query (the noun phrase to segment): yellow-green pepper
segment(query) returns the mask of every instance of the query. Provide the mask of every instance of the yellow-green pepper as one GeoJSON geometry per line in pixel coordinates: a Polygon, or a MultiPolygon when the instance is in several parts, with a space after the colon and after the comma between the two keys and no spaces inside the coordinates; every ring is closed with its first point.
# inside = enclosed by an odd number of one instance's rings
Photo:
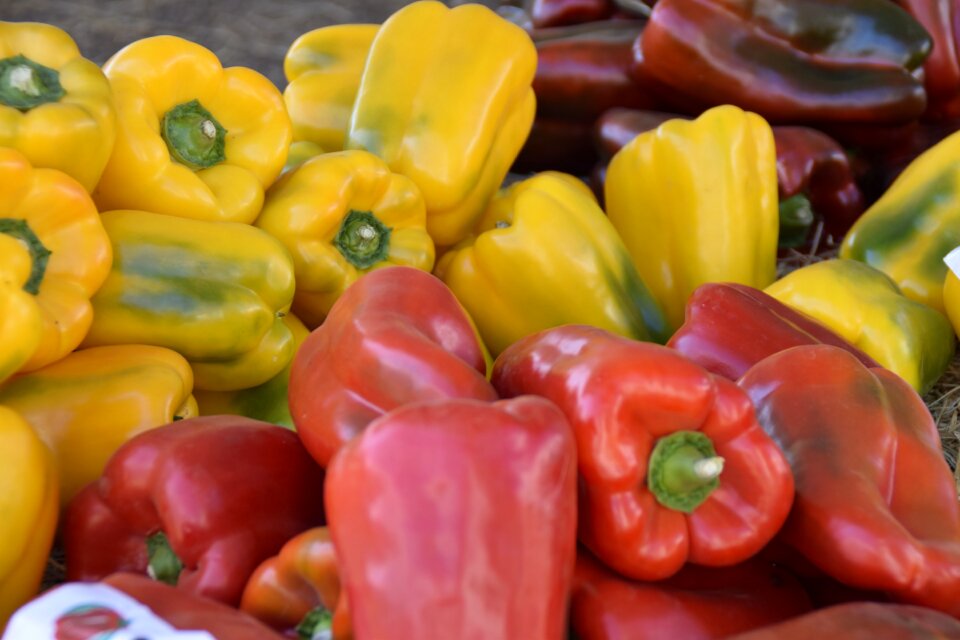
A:
{"type": "Polygon", "coordinates": [[[623,244],[587,186],[575,177],[555,172],[545,172],[509,186],[493,200],[479,223],[474,235],[442,255],[435,273],[444,280],[472,317],[485,344],[495,356],[518,339],[544,329],[570,323],[593,325],[633,339],[663,342],[669,337],[661,310],[638,275],[623,244]]]}
{"type": "Polygon", "coordinates": [[[685,305],[691,293],[703,283],[725,281],[763,288],[775,280],[778,236],[778,202],[775,147],[771,127],[759,116],[730,105],[712,108],[693,121],[674,119],[636,137],[616,154],[609,164],[605,185],[605,201],[609,218],[620,233],[643,280],[664,309],[671,331],[683,324],[685,305]]]}
{"type": "Polygon", "coordinates": [[[65,31],[49,24],[25,22],[0,22],[0,146],[16,148],[24,154],[34,166],[58,169],[75,179],[89,192],[93,190],[110,156],[116,135],[115,115],[109,82],[98,65],[82,56],[74,40],[65,31]]]}
{"type": "Polygon", "coordinates": [[[261,208],[265,190],[275,180],[283,168],[291,139],[291,124],[280,92],[266,77],[246,67],[223,68],[215,54],[200,45],[174,36],[154,36],[135,41],[116,53],[103,67],[114,91],[117,114],[117,141],[94,195],[100,210],[129,208],[205,220],[252,222],[261,208]]]}
{"type": "Polygon", "coordinates": [[[451,246],[467,235],[502,182],[529,133],[535,112],[535,99],[531,86],[537,62],[536,50],[529,36],[520,28],[480,4],[465,4],[451,9],[439,1],[419,0],[400,9],[385,21],[373,40],[352,114],[346,148],[365,149],[384,159],[392,170],[412,178],[423,194],[427,211],[427,227],[437,246],[451,246]]]}
{"type": "Polygon", "coordinates": [[[954,352],[953,332],[947,317],[927,306],[907,298],[886,274],[861,262],[843,259],[831,259],[808,265],[792,272],[765,288],[766,293],[822,323],[849,342],[901,377],[922,394],[945,372],[954,352]]]}

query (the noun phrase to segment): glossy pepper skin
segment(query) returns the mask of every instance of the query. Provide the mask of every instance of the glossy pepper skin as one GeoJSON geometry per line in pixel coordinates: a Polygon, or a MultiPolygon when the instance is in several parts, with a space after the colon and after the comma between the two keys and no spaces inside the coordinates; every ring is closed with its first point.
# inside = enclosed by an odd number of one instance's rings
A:
{"type": "Polygon", "coordinates": [[[215,54],[200,45],[174,36],[164,35],[138,39],[117,52],[103,67],[112,87],[117,111],[117,141],[94,195],[100,210],[139,209],[176,216],[211,221],[252,222],[262,206],[265,189],[276,179],[283,167],[293,133],[280,91],[265,77],[246,67],[223,68],[215,54]]]}
{"type": "Polygon", "coordinates": [[[738,382],[756,406],[763,429],[776,440],[788,458],[796,479],[796,498],[791,516],[779,536],[828,575],[852,587],[883,591],[896,601],[931,607],[958,617],[960,611],[960,509],[953,475],[944,458],[936,425],[921,397],[900,376],[880,368],[867,368],[845,351],[825,345],[795,347],[769,357],[752,367],[738,382]]]}
{"type": "Polygon", "coordinates": [[[59,509],[57,480],[55,466],[51,454],[30,425],[18,413],[6,406],[0,406],[0,492],[0,513],[4,514],[0,528],[0,539],[4,540],[0,553],[0,631],[4,628],[11,614],[38,593],[53,540],[59,509]]]}
{"type": "Polygon", "coordinates": [[[4,256],[0,264],[0,341],[3,345],[0,355],[0,383],[18,371],[36,351],[41,341],[42,329],[42,315],[33,295],[23,289],[31,276],[32,262],[29,250],[25,245],[11,235],[0,234],[0,255],[4,256]]]}
{"type": "Polygon", "coordinates": [[[677,573],[686,563],[715,567],[735,565],[757,553],[777,532],[789,513],[794,484],[789,466],[774,441],[762,431],[747,396],[730,381],[711,374],[668,347],[632,341],[593,327],[570,325],[541,332],[514,343],[496,359],[491,380],[502,398],[534,393],[555,402],[571,422],[577,445],[579,479],[579,539],[598,559],[622,575],[640,580],[661,580],[677,573]]]}
{"type": "Polygon", "coordinates": [[[59,480],[61,501],[65,504],[84,486],[98,477],[112,454],[127,440],[141,432],[180,419],[197,415],[196,400],[192,397],[193,377],[189,365],[179,354],[164,348],[141,345],[119,345],[78,350],[55,363],[36,371],[16,376],[0,386],[0,403],[15,410],[29,422],[53,453],[59,480]]]}
{"type": "Polygon", "coordinates": [[[84,58],[70,35],[56,26],[41,23],[0,21],[0,147],[12,147],[23,153],[34,166],[57,169],[77,180],[89,192],[93,190],[110,156],[116,135],[115,115],[109,83],[97,64],[84,58]]]}
{"type": "MultiPolygon", "coordinates": [[[[948,268],[944,283],[943,294],[944,305],[947,316],[953,326],[955,335],[960,336],[960,278],[952,268],[948,268]]],[[[947,257],[948,264],[953,263],[953,259],[960,259],[960,251],[953,250],[947,257]]],[[[960,263],[955,268],[960,269],[960,263]]]]}
{"type": "Polygon", "coordinates": [[[396,11],[382,26],[373,41],[352,113],[346,148],[366,150],[381,157],[393,171],[410,177],[423,193],[428,217],[428,230],[437,245],[450,246],[465,237],[503,180],[529,132],[534,117],[535,99],[531,85],[537,62],[536,50],[527,33],[484,6],[472,3],[451,8],[432,0],[418,0],[396,11]]]}
{"type": "Polygon", "coordinates": [[[296,429],[310,453],[324,467],[341,447],[381,415],[411,402],[452,398],[470,398],[492,402],[498,396],[486,379],[486,354],[471,320],[448,288],[435,276],[410,267],[394,266],[373,271],[356,281],[335,304],[324,323],[310,334],[294,357],[289,384],[289,403],[296,429]]]}
{"type": "Polygon", "coordinates": [[[573,176],[554,172],[544,172],[505,188],[491,203],[472,237],[445,253],[435,270],[477,322],[481,337],[494,355],[500,353],[516,340],[546,328],[571,323],[591,324],[635,339],[663,342],[668,336],[666,322],[658,304],[635,269],[624,244],[586,185],[573,176]]]}
{"type": "Polygon", "coordinates": [[[758,113],[772,122],[837,121],[903,123],[922,115],[927,105],[923,83],[912,74],[931,52],[931,39],[923,27],[906,12],[888,0],[763,0],[746,4],[732,0],[659,0],[639,41],[644,72],[677,90],[712,105],[731,104],[758,113]]]}
{"type": "Polygon", "coordinates": [[[281,241],[293,258],[296,288],[293,310],[311,328],[319,326],[343,291],[365,273],[390,264],[405,265],[429,272],[433,269],[435,256],[434,244],[426,229],[426,212],[421,192],[409,178],[392,172],[381,159],[364,151],[354,150],[323,154],[307,160],[271,188],[255,224],[281,241]]]}
{"type": "Polygon", "coordinates": [[[607,216],[620,234],[643,281],[664,310],[670,332],[682,325],[685,303],[695,288],[706,282],[729,281],[762,288],[775,280],[778,230],[778,211],[775,145],[771,128],[761,117],[729,105],[708,110],[694,121],[671,120],[635,138],[615,155],[609,165],[604,188],[607,216]]]}
{"type": "Polygon", "coordinates": [[[191,362],[197,387],[212,390],[232,390],[260,385],[276,375],[290,362],[294,352],[293,336],[283,320],[294,296],[294,265],[282,243],[262,230],[245,224],[204,221],[133,210],[106,211],[100,216],[113,247],[114,259],[111,272],[93,300],[94,319],[83,344],[88,347],[110,344],[150,344],[171,348],[191,362]]]}
{"type": "Polygon", "coordinates": [[[238,416],[210,416],[177,421],[140,434],[120,448],[111,458],[100,477],[72,500],[63,518],[68,580],[99,580],[116,571],[150,572],[157,578],[193,593],[234,606],[238,605],[247,579],[261,562],[278,551],[289,538],[321,522],[323,473],[302,447],[295,434],[278,426],[238,416]],[[161,532],[166,540],[157,541],[161,532]]]}
{"type": "Polygon", "coordinates": [[[610,0],[527,0],[524,5],[534,27],[539,28],[578,24],[599,21],[610,17],[615,13],[616,7],[610,0]]]}
{"type": "Polygon", "coordinates": [[[576,451],[569,425],[558,408],[540,398],[528,397],[490,403],[465,398],[411,404],[384,415],[344,448],[330,467],[324,494],[331,530],[357,638],[424,638],[560,640],[565,637],[569,593],[575,558],[576,518],[576,451]]]}
{"type": "Polygon", "coordinates": [[[924,65],[925,86],[928,97],[928,107],[925,117],[935,119],[942,119],[960,116],[960,7],[951,0],[900,0],[899,4],[917,20],[928,32],[933,42],[933,49],[924,65]]]}

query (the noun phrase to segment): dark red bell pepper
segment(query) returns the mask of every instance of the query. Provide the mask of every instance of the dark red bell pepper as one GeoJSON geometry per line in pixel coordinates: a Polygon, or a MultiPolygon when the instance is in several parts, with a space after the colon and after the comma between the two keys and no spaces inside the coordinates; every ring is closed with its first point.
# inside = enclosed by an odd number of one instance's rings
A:
{"type": "Polygon", "coordinates": [[[711,374],[673,350],[659,345],[626,339],[592,326],[567,325],[528,336],[507,348],[496,360],[491,381],[504,397],[531,394],[543,396],[557,404],[570,420],[577,443],[579,482],[579,540],[604,563],[625,576],[641,580],[657,580],[672,576],[688,562],[708,566],[730,566],[755,555],[776,533],[789,513],[793,488],[791,472],[779,448],[758,426],[750,400],[730,381],[711,374]]]}
{"type": "Polygon", "coordinates": [[[353,283],[333,306],[323,324],[311,332],[298,351],[292,364],[289,385],[289,403],[296,430],[306,447],[321,465],[326,466],[338,449],[380,415],[411,402],[444,398],[473,398],[488,401],[496,400],[496,393],[485,378],[486,365],[484,349],[467,314],[444,283],[431,274],[409,267],[396,266],[373,270],[353,283]]]}
{"type": "Polygon", "coordinates": [[[953,475],[944,458],[937,427],[921,397],[902,378],[884,369],[867,367],[845,350],[826,345],[799,346],[770,356],[751,368],[738,382],[755,404],[763,429],[775,439],[786,454],[796,477],[796,498],[792,512],[779,537],[824,572],[842,582],[858,588],[881,590],[897,601],[926,606],[960,617],[960,504],[953,475]]]}
{"type": "Polygon", "coordinates": [[[247,579],[261,561],[276,553],[287,540],[303,530],[322,523],[323,470],[312,460],[294,433],[282,427],[238,416],[213,416],[187,419],[147,431],[126,442],[109,460],[100,479],[87,486],[68,505],[63,524],[68,580],[96,581],[120,570],[148,574],[194,593],[232,605],[238,604],[247,579]]]}
{"type": "Polygon", "coordinates": [[[463,399],[414,404],[394,410],[374,422],[358,437],[346,444],[330,465],[325,492],[332,536],[357,638],[412,638],[560,640],[565,637],[568,603],[575,557],[576,519],[576,451],[569,425],[560,410],[542,398],[529,397],[491,403],[463,399]]]}
{"type": "Polygon", "coordinates": [[[585,175],[597,162],[598,157],[594,144],[593,125],[592,121],[583,121],[543,118],[538,117],[534,121],[525,143],[511,167],[511,172],[523,174],[549,170],[561,171],[575,175],[585,175]]]}
{"type": "Polygon", "coordinates": [[[960,5],[954,0],[899,0],[899,4],[905,8],[929,33],[934,43],[932,52],[924,65],[924,75],[929,104],[926,116],[935,119],[960,117],[960,5]]]}
{"type": "Polygon", "coordinates": [[[524,5],[534,27],[538,28],[551,27],[603,20],[613,15],[616,11],[616,7],[612,0],[527,0],[524,5]]]}

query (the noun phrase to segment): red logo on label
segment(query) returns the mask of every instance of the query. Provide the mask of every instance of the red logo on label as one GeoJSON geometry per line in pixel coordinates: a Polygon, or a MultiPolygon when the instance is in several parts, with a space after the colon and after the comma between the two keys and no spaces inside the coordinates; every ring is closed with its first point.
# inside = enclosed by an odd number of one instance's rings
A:
{"type": "Polygon", "coordinates": [[[123,628],[128,625],[128,621],[111,608],[100,605],[82,605],[67,611],[56,619],[55,640],[106,640],[112,636],[115,631],[123,628]]]}

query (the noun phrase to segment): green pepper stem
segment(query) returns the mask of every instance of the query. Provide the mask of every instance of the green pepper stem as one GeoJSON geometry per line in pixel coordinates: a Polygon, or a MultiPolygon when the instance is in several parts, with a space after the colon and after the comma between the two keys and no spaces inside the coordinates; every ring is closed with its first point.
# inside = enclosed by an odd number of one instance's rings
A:
{"type": "Polygon", "coordinates": [[[658,440],[650,456],[647,483],[658,502],[666,507],[691,514],[719,485],[719,478],[724,466],[724,459],[716,455],[711,439],[699,432],[689,431],[678,431],[658,440]]]}
{"type": "Polygon", "coordinates": [[[172,548],[167,537],[162,530],[147,538],[146,543],[148,554],[148,575],[155,580],[172,585],[176,585],[183,567],[182,563],[172,548]]]}
{"type": "Polygon", "coordinates": [[[350,210],[348,214],[344,219],[334,239],[333,244],[348,262],[359,269],[366,269],[381,261],[385,260],[388,254],[390,237],[392,229],[388,227],[382,222],[370,211],[362,211],[350,210]]]}
{"type": "Polygon", "coordinates": [[[0,218],[0,232],[12,236],[24,244],[30,253],[31,263],[31,273],[22,288],[27,292],[37,296],[41,284],[43,280],[51,252],[42,242],[30,227],[26,220],[19,218],[0,218]]]}
{"type": "Polygon", "coordinates": [[[225,160],[225,137],[227,132],[207,109],[206,110],[197,99],[175,106],[165,114],[161,123],[161,135],[167,144],[171,157],[175,160],[195,170],[208,168],[225,160]]]}
{"type": "Polygon", "coordinates": [[[298,637],[304,640],[330,640],[332,637],[332,613],[327,609],[321,605],[308,612],[307,614],[296,628],[296,632],[298,637]]]}
{"type": "Polygon", "coordinates": [[[65,92],[59,80],[59,72],[29,59],[22,55],[17,55],[0,60],[0,103],[24,111],[49,102],[55,102],[61,99],[65,92]]]}

